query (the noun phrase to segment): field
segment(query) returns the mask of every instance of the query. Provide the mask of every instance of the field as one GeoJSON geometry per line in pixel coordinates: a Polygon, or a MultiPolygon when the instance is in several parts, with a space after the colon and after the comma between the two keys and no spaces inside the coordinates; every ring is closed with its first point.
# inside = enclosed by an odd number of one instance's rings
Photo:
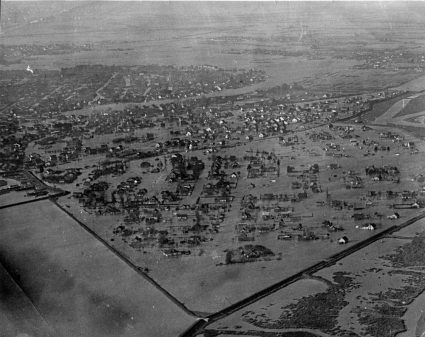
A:
{"type": "MultiPolygon", "coordinates": [[[[33,313],[25,314],[35,321],[34,326],[28,326],[26,333],[32,334],[46,329],[46,325],[55,330],[55,335],[104,336],[145,336],[176,336],[194,322],[194,318],[178,307],[156,288],[128,266],[101,243],[95,239],[77,223],[58,208],[50,201],[40,201],[29,207],[24,205],[1,210],[1,259],[5,269],[9,272],[27,299],[22,299],[20,292],[8,293],[11,297],[16,293],[16,303],[30,300],[43,319],[41,320],[33,313]],[[168,318],[159,322],[156,320],[159,314],[168,318]],[[157,324],[147,325],[146,321],[157,321],[157,324]],[[31,218],[31,223],[25,220],[31,218]]],[[[20,316],[11,316],[18,320],[20,316]]],[[[19,325],[23,330],[27,327],[19,325]]]]}

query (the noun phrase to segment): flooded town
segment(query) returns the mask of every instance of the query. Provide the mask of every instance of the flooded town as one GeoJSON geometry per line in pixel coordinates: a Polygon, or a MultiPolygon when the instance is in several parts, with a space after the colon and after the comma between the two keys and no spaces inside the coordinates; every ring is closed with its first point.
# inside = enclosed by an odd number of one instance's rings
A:
{"type": "Polygon", "coordinates": [[[0,23],[0,336],[167,337],[257,336],[262,337],[420,337],[425,335],[425,254],[425,53],[423,32],[425,5],[413,2],[228,2],[2,1],[0,23]]]}

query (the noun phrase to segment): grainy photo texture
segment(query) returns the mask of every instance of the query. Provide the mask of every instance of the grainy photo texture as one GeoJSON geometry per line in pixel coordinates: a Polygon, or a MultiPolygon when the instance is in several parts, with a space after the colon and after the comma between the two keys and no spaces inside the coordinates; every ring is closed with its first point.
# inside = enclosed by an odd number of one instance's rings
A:
{"type": "Polygon", "coordinates": [[[425,4],[421,2],[303,2],[299,1],[247,2],[36,1],[0,0],[0,337],[425,337],[425,4]]]}

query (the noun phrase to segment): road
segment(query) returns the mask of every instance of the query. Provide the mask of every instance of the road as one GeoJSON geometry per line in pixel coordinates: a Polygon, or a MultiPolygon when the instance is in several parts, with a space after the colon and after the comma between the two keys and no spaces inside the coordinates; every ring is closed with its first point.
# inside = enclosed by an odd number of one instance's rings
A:
{"type": "Polygon", "coordinates": [[[110,83],[118,74],[119,73],[113,73],[113,75],[105,82],[103,86],[96,90],[96,96],[93,100],[89,102],[89,105],[94,103],[100,100],[105,98],[100,92],[106,88],[110,83]]]}

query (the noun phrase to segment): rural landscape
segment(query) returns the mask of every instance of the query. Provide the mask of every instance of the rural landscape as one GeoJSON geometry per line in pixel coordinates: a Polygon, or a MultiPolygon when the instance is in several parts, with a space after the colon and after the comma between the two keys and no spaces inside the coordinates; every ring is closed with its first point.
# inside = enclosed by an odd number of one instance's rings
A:
{"type": "Polygon", "coordinates": [[[235,2],[1,1],[0,26],[0,337],[80,337],[178,337],[425,337],[425,99],[425,4],[416,2],[235,2]]]}

